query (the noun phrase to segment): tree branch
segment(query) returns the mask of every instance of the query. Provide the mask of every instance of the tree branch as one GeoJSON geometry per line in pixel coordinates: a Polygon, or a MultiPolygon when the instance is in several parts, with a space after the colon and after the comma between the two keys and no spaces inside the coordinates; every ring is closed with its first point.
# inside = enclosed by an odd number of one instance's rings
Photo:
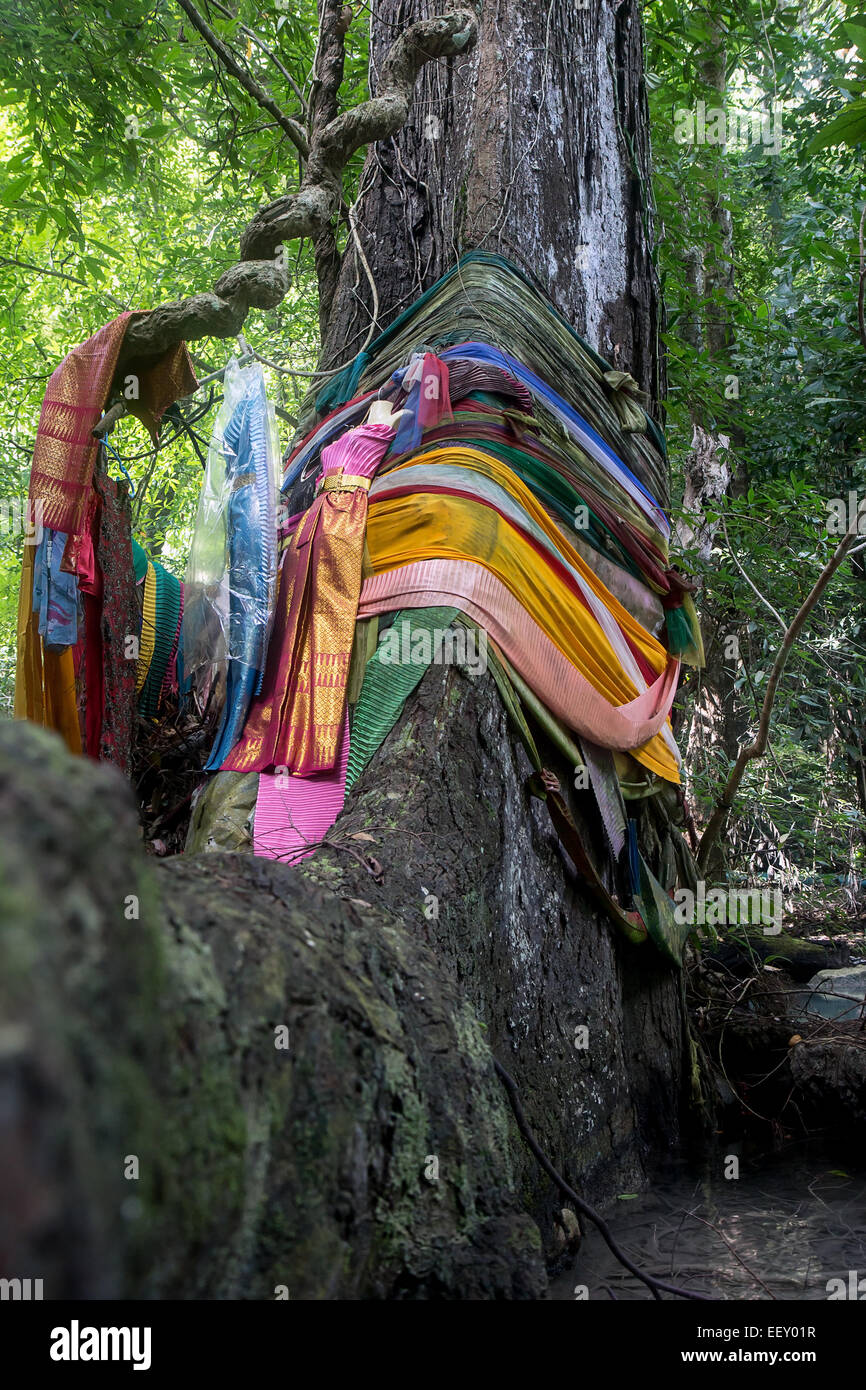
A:
{"type": "MultiPolygon", "coordinates": [[[[323,194],[323,209],[327,205],[326,222],[335,214],[339,202],[342,171],[355,150],[396,133],[406,121],[416,78],[425,63],[443,56],[454,56],[472,46],[477,36],[477,20],[470,10],[458,10],[441,17],[418,21],[397,39],[383,63],[379,94],[349,111],[339,114],[313,136],[304,184],[298,194],[281,197],[255,215],[241,239],[242,259],[271,257],[276,246],[296,235],[296,201],[315,187],[323,194]]],[[[308,229],[308,234],[317,234],[320,224],[308,229]]]]}
{"type": "Polygon", "coordinates": [[[858,535],[858,517],[854,516],[850,527],[786,631],[772,667],[760,715],[757,734],[752,743],[741,748],[723,791],[716,804],[701,838],[696,858],[699,872],[705,871],[713,847],[724,828],[733,802],[749,762],[763,756],[767,746],[772,711],[779,683],[794,644],[807,619],[858,535]]]}
{"type": "Polygon", "coordinates": [[[339,91],[343,81],[345,54],[344,36],[348,27],[344,20],[342,0],[319,0],[319,31],[314,63],[312,88],[309,101],[310,127],[314,134],[322,129],[337,116],[339,91]]]}
{"type": "Polygon", "coordinates": [[[233,53],[212,29],[190,0],[177,0],[179,4],[201,36],[217,56],[225,68],[254,100],[274,118],[302,155],[307,156],[307,141],[306,134],[298,122],[286,115],[275,101],[251,76],[236,59],[233,53]]]}
{"type": "MultiPolygon", "coordinates": [[[[91,290],[95,287],[83,280],[66,272],[47,267],[44,267],[15,258],[3,256],[0,260],[0,265],[7,265],[29,270],[39,274],[63,279],[87,289],[91,290]]],[[[123,308],[121,301],[104,290],[98,290],[97,292],[114,304],[123,308]]]]}
{"type": "Polygon", "coordinates": [[[354,152],[362,146],[396,133],[406,121],[417,76],[426,63],[443,56],[455,56],[473,44],[477,36],[477,21],[472,11],[458,10],[441,17],[417,21],[394,42],[382,65],[379,90],[376,96],[337,116],[322,131],[315,153],[325,171],[338,165],[341,169],[354,152]]]}
{"type": "MultiPolygon", "coordinates": [[[[426,62],[468,51],[477,40],[478,22],[473,9],[452,10],[440,17],[418,21],[396,40],[385,60],[377,96],[337,116],[312,134],[306,171],[299,192],[283,197],[256,213],[241,239],[241,261],[223,275],[211,293],[199,294],[137,316],[128,326],[118,365],[118,375],[130,358],[153,359],[181,340],[189,341],[208,336],[223,338],[239,334],[250,307],[275,308],[288,290],[288,275],[281,259],[273,256],[283,243],[303,236],[315,239],[328,229],[342,202],[342,172],[349,157],[362,146],[395,133],[407,119],[416,77],[426,62]]],[[[249,82],[261,92],[198,13],[190,0],[177,1],[229,71],[250,90],[249,82]]],[[[287,119],[273,103],[265,107],[282,122],[287,119]]]]}
{"type": "Polygon", "coordinates": [[[303,92],[287,69],[276,54],[272,51],[256,33],[245,25],[241,24],[239,28],[274,64],[294,93],[301,105],[305,118],[307,113],[307,107],[303,92]]]}
{"type": "Polygon", "coordinates": [[[740,562],[731,544],[726,525],[724,514],[720,512],[719,517],[724,533],[729,553],[741,575],[753,591],[759,600],[773,616],[779,624],[784,635],[786,631],[786,624],[780,613],[775,609],[768,599],[764,596],[750,577],[740,562]]]}

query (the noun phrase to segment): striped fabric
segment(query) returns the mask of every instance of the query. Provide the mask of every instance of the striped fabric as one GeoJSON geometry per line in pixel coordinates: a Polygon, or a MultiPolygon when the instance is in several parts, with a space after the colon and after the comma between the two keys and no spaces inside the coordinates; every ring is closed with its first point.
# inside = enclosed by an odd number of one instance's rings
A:
{"type": "Polygon", "coordinates": [[[677,685],[680,664],[672,659],[654,683],[641,695],[617,707],[598,693],[531,618],[521,603],[494,574],[473,562],[448,560],[427,560],[389,570],[364,581],[358,617],[367,617],[405,607],[455,606],[485,629],[552,712],[574,731],[605,747],[630,752],[639,762],[668,781],[679,782],[679,757],[666,723],[677,685]]]}
{"type": "Polygon", "coordinates": [[[311,854],[333,825],[344,804],[350,744],[347,716],[338,743],[335,766],[327,771],[304,777],[292,775],[285,770],[260,774],[253,830],[254,854],[288,863],[296,863],[311,854]]]}
{"type": "MultiPolygon", "coordinates": [[[[347,780],[347,789],[352,787],[394,726],[409,696],[420,682],[430,663],[425,659],[412,660],[412,652],[418,648],[417,637],[447,631],[457,614],[457,608],[433,607],[425,609],[405,610],[396,614],[392,629],[401,635],[401,643],[410,659],[393,662],[385,660],[386,647],[381,643],[367,665],[364,680],[353,718],[347,780]]],[[[428,645],[432,652],[432,640],[428,645]]]]}
{"type": "Polygon", "coordinates": [[[426,456],[420,465],[406,465],[377,480],[371,491],[371,500],[378,501],[408,493],[432,493],[453,492],[482,502],[498,511],[511,525],[523,532],[550,561],[561,565],[569,582],[596,618],[629,678],[641,689],[641,676],[627,640],[614,614],[620,605],[598,580],[584,560],[571,547],[560,529],[549,522],[546,514],[531,495],[509,471],[466,450],[453,450],[453,462],[439,454],[426,456]],[[430,466],[439,459],[438,466],[430,466]]]}
{"type": "Polygon", "coordinates": [[[170,684],[170,673],[175,664],[179,638],[183,599],[181,582],[159,563],[148,560],[145,581],[139,656],[136,679],[137,702],[140,712],[147,718],[155,718],[170,684]]]}

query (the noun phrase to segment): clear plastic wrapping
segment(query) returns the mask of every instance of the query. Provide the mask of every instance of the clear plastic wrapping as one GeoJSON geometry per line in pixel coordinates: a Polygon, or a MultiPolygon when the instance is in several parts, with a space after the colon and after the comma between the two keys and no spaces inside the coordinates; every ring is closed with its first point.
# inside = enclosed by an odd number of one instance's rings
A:
{"type": "Polygon", "coordinates": [[[277,507],[279,452],[273,405],[267,399],[263,370],[258,362],[242,367],[232,358],[224,375],[224,398],[213,428],[186,573],[183,630],[183,661],[185,678],[203,708],[209,699],[224,706],[222,726],[217,741],[244,720],[249,702],[260,686],[273,617],[277,566],[277,507]]]}

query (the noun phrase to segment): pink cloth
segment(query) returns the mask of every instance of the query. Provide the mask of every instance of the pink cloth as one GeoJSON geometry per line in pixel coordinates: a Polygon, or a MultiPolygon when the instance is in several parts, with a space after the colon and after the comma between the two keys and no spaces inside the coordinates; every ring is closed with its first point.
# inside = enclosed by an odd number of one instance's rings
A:
{"type": "Polygon", "coordinates": [[[322,450],[322,476],[326,477],[342,472],[348,475],[372,478],[385,454],[388,445],[395,436],[394,426],[383,423],[367,422],[343,434],[333,443],[322,450]]]}
{"type": "Polygon", "coordinates": [[[503,584],[483,566],[468,561],[423,560],[372,576],[363,584],[358,612],[359,619],[405,607],[457,606],[485,630],[547,707],[573,730],[604,747],[626,752],[640,747],[662,730],[677,688],[680,662],[670,659],[665,670],[645,692],[623,706],[613,707],[570,663],[503,584]]]}
{"type": "Polygon", "coordinates": [[[310,854],[330,829],[343,807],[350,741],[347,715],[339,739],[334,768],[305,778],[286,773],[260,773],[254,820],[254,853],[260,857],[268,857],[288,863],[296,863],[310,854]]]}

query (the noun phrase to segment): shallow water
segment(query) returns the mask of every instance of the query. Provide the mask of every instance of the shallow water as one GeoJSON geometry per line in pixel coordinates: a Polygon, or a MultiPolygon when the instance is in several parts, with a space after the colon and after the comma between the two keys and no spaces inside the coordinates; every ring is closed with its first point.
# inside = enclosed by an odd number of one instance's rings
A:
{"type": "MultiPolygon", "coordinates": [[[[727,1300],[827,1300],[829,1279],[841,1278],[849,1289],[851,1270],[864,1281],[859,1294],[866,1301],[866,1169],[859,1154],[860,1168],[802,1145],[779,1153],[744,1156],[734,1144],[726,1152],[739,1153],[739,1179],[724,1178],[724,1154],[702,1171],[675,1169],[638,1196],[618,1200],[602,1212],[616,1240],[639,1268],[676,1285],[727,1300]]],[[[559,1300],[576,1298],[575,1286],[586,1286],[589,1299],[650,1299],[653,1294],[618,1263],[595,1228],[588,1223],[575,1267],[552,1283],[551,1296],[559,1300]]]]}

